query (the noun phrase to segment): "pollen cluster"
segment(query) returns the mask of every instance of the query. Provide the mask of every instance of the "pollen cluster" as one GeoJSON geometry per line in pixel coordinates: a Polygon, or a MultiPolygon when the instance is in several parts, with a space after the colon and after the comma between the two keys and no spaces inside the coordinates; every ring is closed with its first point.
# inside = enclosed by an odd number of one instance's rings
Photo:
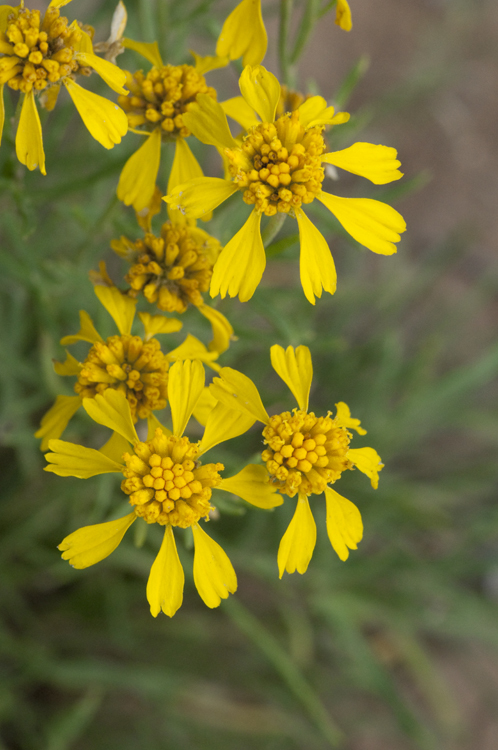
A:
{"type": "Polygon", "coordinates": [[[160,68],[153,67],[145,76],[140,70],[133,75],[128,74],[127,85],[130,91],[130,96],[120,96],[117,101],[127,114],[129,126],[133,128],[141,128],[147,131],[152,131],[160,125],[164,136],[173,138],[190,136],[190,131],[184,126],[182,115],[188,110],[191,103],[195,102],[197,94],[206,94],[216,100],[216,90],[207,86],[204,76],[200,75],[193,66],[185,65],[174,66],[167,65],[160,68]]]}
{"type": "Polygon", "coordinates": [[[136,296],[141,290],[149,303],[155,303],[161,311],[184,313],[190,304],[198,306],[204,303],[201,292],[208,290],[214,264],[218,257],[221,247],[218,241],[197,227],[176,226],[169,222],[162,225],[160,238],[148,232],[143,239],[132,243],[124,238],[111,242],[112,249],[133,264],[124,279],[131,285],[131,295],[136,296]]]}
{"type": "MultiPolygon", "coordinates": [[[[90,75],[92,69],[80,66],[75,58],[75,47],[82,39],[82,30],[74,23],[68,26],[68,19],[61,16],[59,8],[49,7],[41,24],[39,10],[17,9],[8,16],[6,32],[0,32],[0,51],[4,56],[0,61],[0,84],[7,83],[10,88],[26,93],[33,89],[40,91],[53,84],[59,83],[61,79],[73,74],[90,75]]],[[[93,33],[91,28],[87,26],[86,31],[93,33]]]]}
{"type": "Polygon", "coordinates": [[[93,397],[104,392],[109,387],[123,392],[129,402],[133,420],[148,418],[151,411],[165,408],[167,401],[167,389],[169,362],[161,352],[159,342],[153,338],[145,343],[140,337],[128,335],[116,335],[108,338],[106,343],[96,342],[91,348],[86,359],[83,363],[74,390],[82,397],[93,397]]]}
{"type": "Polygon", "coordinates": [[[352,434],[329,416],[319,417],[301,410],[295,410],[292,414],[288,412],[273,416],[263,431],[264,442],[268,447],[262,454],[272,481],[278,485],[279,492],[292,496],[299,492],[306,495],[322,493],[328,484],[334,483],[344,470],[353,468],[353,463],[346,458],[352,434]]]}
{"type": "Polygon", "coordinates": [[[271,217],[278,212],[291,213],[303,204],[311,203],[321,190],[324,174],[320,158],[325,149],[321,125],[305,130],[299,120],[299,111],[279,117],[274,123],[262,123],[250,130],[241,147],[226,150],[230,173],[234,181],[243,192],[243,199],[247,203],[255,206],[256,210],[271,217]]]}
{"type": "Polygon", "coordinates": [[[158,427],[153,438],[150,442],[140,442],[134,446],[134,454],[125,453],[123,457],[127,467],[123,473],[125,477],[121,485],[122,490],[130,496],[129,501],[134,507],[136,515],[143,518],[149,523],[169,524],[183,528],[187,528],[209,514],[213,509],[210,503],[212,492],[211,488],[222,482],[218,472],[224,468],[220,463],[202,465],[196,460],[198,453],[198,446],[192,443],[185,437],[166,436],[158,427]]]}

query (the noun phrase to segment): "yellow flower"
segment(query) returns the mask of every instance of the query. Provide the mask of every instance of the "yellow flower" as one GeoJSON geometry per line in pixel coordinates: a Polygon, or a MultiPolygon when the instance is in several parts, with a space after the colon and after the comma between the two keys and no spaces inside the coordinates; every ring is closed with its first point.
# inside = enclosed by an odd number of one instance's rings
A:
{"type": "Polygon", "coordinates": [[[278,554],[278,563],[280,578],[284,571],[304,573],[308,567],[316,542],[316,526],[309,504],[309,496],[325,492],[327,511],[327,532],[332,545],[341,560],[347,560],[350,549],[355,549],[362,536],[363,528],[360,513],[354,504],[337,493],[330,485],[335,483],[344,471],[357,468],[369,477],[374,488],[378,487],[378,475],[383,466],[377,452],[372,448],[351,449],[349,445],[352,437],[350,429],[356,430],[360,435],[366,434],[358,419],[352,418],[349,408],[343,401],[336,404],[336,416],[318,416],[308,411],[309,395],[313,374],[310,350],[304,346],[283,348],[275,344],[271,349],[272,367],[289,388],[296,399],[299,408],[271,416],[267,414],[255,384],[243,374],[230,368],[222,368],[210,387],[211,395],[228,408],[237,409],[265,425],[263,436],[266,447],[262,454],[270,480],[279,492],[291,497],[298,496],[295,514],[280,543],[278,554]]]}
{"type": "Polygon", "coordinates": [[[110,245],[114,251],[132,265],[125,279],[131,286],[130,295],[137,296],[141,291],[149,303],[156,304],[161,311],[183,313],[193,304],[211,323],[214,337],[208,348],[221,353],[227,349],[234,333],[231,324],[219,311],[205,304],[202,293],[208,291],[213,267],[221,250],[221,245],[216,239],[203,230],[196,226],[195,219],[188,222],[178,221],[174,215],[172,220],[162,225],[160,236],[155,236],[150,230],[150,222],[146,223],[145,237],[134,242],[123,236],[118,240],[113,240],[110,245]]]}
{"type": "Polygon", "coordinates": [[[215,266],[210,289],[211,296],[238,296],[242,302],[250,299],[261,279],[266,261],[260,226],[262,214],[272,217],[279,213],[287,214],[297,219],[300,238],[300,274],[304,293],[311,303],[325,291],[334,293],[336,286],[336,271],[326,240],[307,217],[302,207],[317,199],[325,205],[354,239],[377,254],[392,254],[406,225],[401,215],[390,206],[375,200],[339,197],[322,191],[325,164],[331,164],[368,179],[376,184],[385,184],[401,177],[395,148],[365,143],[356,143],[341,151],[326,154],[322,132],[325,126],[347,122],[348,113],[336,113],[320,95],[309,98],[294,112],[275,119],[276,108],[281,96],[281,87],[276,78],[262,66],[246,66],[240,78],[240,87],[246,107],[257,112],[263,122],[250,128],[241,147],[231,135],[223,108],[208,97],[199,95],[183,119],[186,125],[199,140],[223,149],[230,163],[231,179],[200,177],[178,185],[164,200],[181,211],[188,218],[200,217],[214,209],[235,192],[242,192],[243,201],[255,207],[245,224],[224,248],[215,266]]]}
{"type": "Polygon", "coordinates": [[[204,371],[201,361],[176,362],[171,368],[168,385],[168,397],[171,406],[173,433],[157,423],[150,426],[147,442],[140,441],[135,430],[129,404],[123,393],[109,389],[94,399],[83,398],[83,407],[95,421],[113,430],[113,436],[100,451],[59,440],[51,440],[46,470],[59,475],[86,478],[105,473],[122,473],[124,477],[121,488],[128,496],[133,509],[131,513],[119,519],[79,529],[65,538],[59,546],[65,559],[75,568],[85,568],[105,558],[118,546],[126,531],[139,516],[149,524],[157,523],[165,527],[163,542],[150,572],[146,591],[151,613],[155,618],[161,610],[171,618],[181,605],[183,597],[184,575],[175,544],[173,531],[175,527],[192,528],[195,548],[193,565],[194,581],[200,596],[208,607],[216,607],[238,587],[235,572],[225,552],[201,527],[201,519],[209,520],[209,513],[214,509],[210,502],[213,487],[233,493],[262,507],[273,507],[282,503],[260,466],[248,467],[234,477],[223,481],[219,473],[224,467],[221,463],[201,464],[200,457],[220,442],[241,434],[254,423],[254,419],[219,405],[211,413],[203,438],[200,443],[192,443],[182,435],[192,413],[204,390],[204,371]]]}
{"type": "MultiPolygon", "coordinates": [[[[40,105],[50,111],[55,106],[61,85],[65,86],[90,134],[108,150],[121,141],[128,128],[126,115],[115,103],[84,89],[75,82],[75,76],[89,76],[94,69],[115,92],[125,96],[128,92],[123,87],[126,81],[126,74],[115,65],[96,56],[93,52],[91,37],[84,28],[93,33],[89,27],[82,27],[75,21],[68,26],[68,19],[60,15],[60,8],[71,0],[51,0],[42,21],[39,10],[24,9],[24,0],[18,7],[0,6],[0,108],[3,113],[3,88],[6,82],[11,89],[21,92],[24,96],[16,138],[16,151],[19,161],[32,170],[38,168],[46,175],[41,126],[34,95],[40,95],[40,105]]],[[[3,115],[0,119],[0,138],[3,127],[3,115]]]]}
{"type": "Polygon", "coordinates": [[[80,407],[84,398],[94,398],[110,389],[117,390],[125,395],[130,406],[134,423],[140,418],[154,422],[153,411],[164,409],[167,404],[168,365],[178,359],[201,359],[219,370],[213,361],[218,358],[218,352],[209,350],[194,336],[188,335],[183,344],[164,355],[158,340],[152,337],[157,334],[177,331],[183,326],[180,321],[161,315],[153,316],[147,313],[138,313],[146,331],[144,337],[131,335],[137,301],[122,294],[116,287],[95,286],[95,293],[116,324],[119,335],[110,336],[105,342],[95,328],[89,314],[80,310],[80,330],[77,334],[64,337],[60,342],[64,346],[84,340],[92,345],[84,362],[80,362],[68,352],[65,363],[56,362],[54,368],[57,374],[64,376],[78,376],[74,389],[78,396],[58,396],[55,402],[42,419],[40,428],[34,436],[42,439],[41,450],[47,450],[50,439],[60,437],[72,417],[80,407]]]}

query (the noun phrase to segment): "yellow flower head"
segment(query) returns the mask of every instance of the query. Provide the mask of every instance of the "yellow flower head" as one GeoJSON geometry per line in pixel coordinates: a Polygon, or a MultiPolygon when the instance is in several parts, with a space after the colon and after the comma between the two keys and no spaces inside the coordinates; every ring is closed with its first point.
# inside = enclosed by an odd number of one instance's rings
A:
{"type": "Polygon", "coordinates": [[[204,371],[201,361],[176,362],[171,368],[168,386],[168,396],[171,407],[173,434],[157,422],[150,424],[147,442],[140,441],[135,430],[128,401],[122,392],[109,389],[94,399],[83,399],[83,407],[96,422],[114,430],[113,435],[100,451],[59,440],[50,440],[50,452],[46,457],[49,464],[44,470],[60,475],[86,478],[105,473],[120,473],[125,477],[121,486],[134,510],[130,514],[117,520],[82,528],[67,536],[59,546],[65,559],[75,568],[85,568],[98,562],[113,552],[121,541],[126,531],[138,517],[150,524],[157,523],[165,527],[163,542],[151,569],[147,587],[147,597],[153,617],[161,611],[171,617],[181,605],[183,597],[184,575],[175,544],[173,527],[192,528],[194,540],[194,581],[200,595],[208,607],[215,607],[237,589],[237,579],[229,558],[219,545],[200,526],[201,519],[208,521],[211,507],[212,487],[231,492],[262,507],[273,507],[281,502],[276,495],[275,490],[261,473],[262,467],[247,467],[234,477],[223,480],[219,473],[224,467],[219,463],[201,464],[200,457],[208,450],[222,441],[241,434],[255,421],[231,409],[218,404],[211,412],[202,441],[194,445],[183,433],[192,413],[204,392],[204,371]]]}
{"type": "Polygon", "coordinates": [[[162,353],[159,341],[153,338],[154,334],[175,332],[182,327],[181,322],[161,315],[153,316],[147,313],[138,313],[146,331],[144,337],[130,335],[135,313],[136,301],[122,294],[116,287],[96,286],[94,290],[99,299],[115,321],[120,335],[109,336],[105,342],[96,330],[90,317],[85,311],[80,311],[81,328],[77,334],[64,337],[60,343],[65,346],[82,340],[92,344],[85,361],[80,362],[68,352],[65,363],[55,362],[56,373],[65,376],[78,376],[74,389],[78,396],[58,396],[54,404],[42,419],[40,428],[34,435],[42,439],[41,450],[47,450],[50,439],[60,437],[69,421],[82,404],[82,399],[95,398],[110,389],[121,392],[127,398],[133,421],[144,419],[153,420],[152,412],[164,409],[167,404],[168,371],[170,364],[178,359],[200,358],[212,365],[219,352],[209,352],[204,345],[193,336],[188,336],[184,344],[166,354],[162,353]]]}
{"type": "Polygon", "coordinates": [[[348,500],[339,495],[330,485],[334,484],[345,470],[357,468],[369,477],[374,488],[378,486],[378,476],[383,466],[377,452],[371,448],[350,449],[351,428],[361,435],[366,434],[359,420],[352,418],[349,408],[343,401],[336,404],[336,415],[317,416],[308,410],[309,398],[313,372],[310,351],[304,346],[283,348],[276,345],[271,348],[272,366],[289,388],[296,399],[299,407],[292,412],[286,411],[271,417],[266,412],[257,389],[253,382],[241,373],[229,368],[222,368],[210,387],[211,395],[227,408],[237,409],[264,424],[263,436],[266,447],[262,454],[270,482],[279,492],[292,497],[299,495],[294,517],[280,544],[278,559],[280,578],[284,571],[305,573],[312,555],[316,540],[316,527],[309,503],[309,496],[325,492],[327,507],[327,530],[332,545],[342,561],[348,558],[348,549],[355,549],[362,536],[362,522],[358,509],[348,500]]]}
{"type": "Polygon", "coordinates": [[[229,179],[199,177],[177,185],[165,199],[169,205],[179,209],[188,218],[200,217],[212,210],[235,192],[241,191],[244,202],[255,207],[246,223],[225,247],[216,263],[210,289],[211,296],[238,296],[242,302],[250,299],[260,281],[266,262],[260,227],[262,216],[289,215],[298,221],[301,248],[300,265],[302,287],[307,298],[313,304],[324,290],[334,294],[336,286],[336,274],[333,260],[325,239],[304,213],[303,207],[317,199],[329,209],[352,237],[375,253],[390,254],[396,252],[395,244],[406,227],[404,220],[391,206],[369,199],[343,198],[326,193],[321,187],[325,177],[323,165],[328,163],[367,178],[376,184],[385,184],[401,177],[395,148],[359,142],[342,151],[328,153],[322,134],[325,127],[346,122],[349,118],[348,113],[336,113],[320,95],[307,99],[295,110],[275,119],[282,92],[278,80],[262,66],[247,66],[240,77],[241,103],[231,100],[230,117],[239,106],[241,116],[238,121],[247,120],[247,109],[253,109],[262,121],[250,127],[241,144],[232,137],[223,108],[200,94],[183,120],[197,138],[224,151],[229,163],[229,179]]]}
{"type": "Polygon", "coordinates": [[[221,250],[220,242],[201,229],[191,225],[168,222],[162,225],[160,236],[147,232],[143,238],[132,242],[124,237],[110,243],[114,251],[132,265],[125,279],[135,294],[142,292],[148,302],[156,304],[159,309],[168,312],[184,313],[190,305],[199,306],[204,303],[202,293],[208,290],[214,264],[221,250]]]}
{"type": "Polygon", "coordinates": [[[102,97],[82,89],[74,80],[79,76],[89,76],[94,69],[113,90],[122,95],[128,94],[123,87],[127,76],[115,65],[96,56],[93,52],[92,41],[93,29],[75,21],[69,25],[68,19],[60,15],[60,7],[71,0],[52,0],[43,18],[38,10],[27,10],[22,2],[19,7],[0,6],[0,88],[3,102],[3,87],[6,82],[11,89],[21,92],[24,97],[16,139],[16,150],[19,161],[32,170],[39,166],[41,172],[45,174],[45,162],[40,121],[33,95],[40,94],[40,104],[50,111],[54,108],[61,85],[66,87],[86,126],[94,138],[107,148],[112,148],[127,131],[127,120],[122,110],[113,103],[102,97]]]}

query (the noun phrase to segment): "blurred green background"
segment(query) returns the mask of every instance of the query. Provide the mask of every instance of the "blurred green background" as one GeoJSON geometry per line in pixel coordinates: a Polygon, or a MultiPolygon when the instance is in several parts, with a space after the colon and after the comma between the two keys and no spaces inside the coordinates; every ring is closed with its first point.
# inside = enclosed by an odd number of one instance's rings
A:
{"type": "MultiPolygon", "coordinates": [[[[498,7],[490,0],[351,0],[354,28],[349,35],[335,27],[333,11],[321,19],[302,60],[299,87],[325,95],[353,113],[351,121],[328,136],[333,149],[361,140],[398,147],[406,175],[401,182],[379,188],[348,174],[326,187],[334,193],[378,198],[394,204],[409,221],[397,256],[375,256],[348,239],[331,216],[314,203],[309,212],[329,239],[338,270],[338,292],[309,305],[299,286],[295,227],[289,219],[273,248],[263,283],[250,303],[218,302],[240,338],[220,360],[256,379],[271,413],[295,405],[269,366],[269,346],[306,344],[312,351],[315,374],[311,405],[320,414],[344,399],[369,432],[353,444],[375,446],[386,464],[376,492],[358,471],[342,477],[338,490],[360,507],[366,529],[363,541],[345,564],[336,557],[326,536],[323,498],[312,500],[319,540],[307,574],[278,577],[275,552],[293,512],[294,501],[267,513],[220,496],[214,499],[222,514],[209,529],[227,551],[239,576],[239,592],[212,612],[203,605],[193,586],[188,538],[179,547],[187,578],[184,604],[174,618],[151,618],[145,596],[147,575],[160,543],[160,529],[151,526],[144,544],[130,532],[113,556],[93,568],[77,572],[61,560],[56,545],[75,528],[107,519],[124,502],[117,478],[65,479],[46,474],[34,431],[57,393],[71,393],[71,385],[53,373],[52,358],[65,358],[58,339],[78,329],[78,309],[87,309],[104,335],[113,333],[112,321],[96,300],[87,274],[104,256],[116,281],[125,269],[108,248],[112,237],[140,237],[132,211],[119,205],[114,192],[121,167],[138,144],[133,133],[109,153],[89,138],[69,101],[61,100],[52,114],[42,113],[48,176],[28,172],[13,157],[14,98],[7,93],[7,121],[0,156],[1,218],[1,336],[0,747],[6,750],[98,750],[108,748],[256,750],[495,750],[498,746],[498,614],[497,397],[498,345],[496,341],[497,237],[496,128],[498,109],[496,54],[498,7]]],[[[235,2],[129,0],[129,37],[152,42],[158,27],[165,60],[188,63],[187,47],[210,54],[222,21],[235,2]]],[[[106,39],[114,2],[75,2],[63,12],[97,27],[97,39],[106,39]]],[[[255,430],[212,453],[232,471],[261,450],[260,435],[255,430]]],[[[226,242],[249,212],[235,199],[220,209],[206,229],[226,242]]],[[[106,435],[79,412],[63,437],[99,447],[106,435]]],[[[277,74],[278,3],[262,4],[271,42],[266,64],[277,74]]],[[[176,347],[188,330],[209,342],[209,327],[191,310],[184,318],[184,331],[162,339],[165,349],[176,347]]],[[[236,67],[207,74],[222,98],[237,94],[236,67]]],[[[210,175],[218,175],[217,155],[192,145],[210,175]]],[[[132,52],[117,59],[122,68],[147,68],[132,52]]],[[[295,0],[296,28],[305,4],[295,0]]],[[[162,188],[166,183],[169,153],[162,168],[162,188]]],[[[91,89],[105,92],[92,77],[91,89]]]]}

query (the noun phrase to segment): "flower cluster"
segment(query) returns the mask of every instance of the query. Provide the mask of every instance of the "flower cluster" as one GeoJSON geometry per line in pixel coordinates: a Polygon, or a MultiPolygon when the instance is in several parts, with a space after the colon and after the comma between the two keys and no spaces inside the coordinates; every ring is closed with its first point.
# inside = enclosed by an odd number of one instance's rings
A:
{"type": "MultiPolygon", "coordinates": [[[[75,378],[73,395],[60,395],[44,416],[36,434],[46,455],[48,473],[85,479],[108,473],[121,476],[121,490],[131,509],[127,515],[76,530],[59,544],[63,559],[79,570],[101,561],[117,548],[132,523],[163,526],[163,540],[149,574],[146,592],[152,615],[175,615],[183,600],[184,573],[175,542],[187,529],[194,542],[193,575],[196,588],[207,607],[215,607],[237,589],[237,577],[228,555],[204,529],[216,516],[217,492],[229,493],[258,508],[268,510],[296,497],[294,514],[277,550],[278,574],[307,571],[318,535],[312,509],[316,496],[325,496],[328,537],[342,561],[363,537],[360,510],[334,490],[344,471],[360,470],[376,490],[383,463],[372,447],[351,448],[354,433],[367,434],[344,401],[322,414],[308,408],[313,376],[311,353],[307,346],[271,346],[271,365],[298,402],[294,409],[267,411],[255,383],[238,370],[217,363],[234,338],[233,328],[222,312],[204,300],[203,293],[251,299],[260,281],[267,261],[260,223],[266,222],[266,234],[274,236],[286,218],[296,222],[300,240],[300,272],[303,291],[310,303],[336,288],[336,271],[327,242],[305,211],[316,200],[331,212],[354,240],[378,254],[393,254],[406,223],[390,205],[368,198],[348,198],[326,192],[327,164],[383,185],[402,178],[395,148],[358,141],[339,151],[330,151],[325,132],[349,121],[349,113],[336,111],[324,98],[291,90],[262,65],[268,43],[259,0],[242,0],[224,21],[213,55],[194,55],[194,66],[162,60],[157,43],[144,43],[124,37],[127,15],[123,2],[118,3],[108,41],[93,44],[93,28],[76,21],[69,23],[59,10],[71,0],[52,0],[45,14],[24,8],[23,0],[17,8],[0,7],[0,82],[22,96],[15,150],[21,163],[46,173],[38,105],[52,110],[62,87],[69,93],[91,134],[108,149],[116,145],[129,130],[141,138],[139,148],[125,159],[116,190],[120,202],[133,207],[144,236],[132,240],[124,235],[110,243],[115,253],[128,264],[123,290],[112,281],[102,260],[99,273],[91,272],[95,295],[114,322],[117,331],[103,338],[87,311],[80,310],[80,331],[61,340],[62,347],[84,342],[91,346],[81,361],[68,351],[65,362],[54,362],[57,375],[75,378]],[[260,428],[262,451],[257,463],[246,462],[235,476],[225,476],[223,462],[205,462],[205,454],[219,444],[260,428]],[[225,245],[196,224],[197,219],[207,222],[219,205],[234,195],[252,210],[242,227],[225,245]],[[111,433],[100,450],[59,439],[78,409],[111,433]],[[222,102],[204,76],[234,60],[241,60],[240,95],[222,102]],[[169,344],[169,338],[184,326],[179,317],[192,307],[209,321],[214,336],[207,346],[189,332],[182,343],[169,344]],[[194,153],[201,143],[214,146],[223,159],[224,177],[205,177],[194,153]],[[117,104],[85,90],[75,80],[96,72],[118,95],[117,104]],[[126,50],[137,53],[150,64],[149,70],[121,70],[115,60],[126,50]],[[174,148],[165,194],[159,185],[162,149],[174,148]],[[205,428],[197,441],[186,434],[192,416],[205,428]],[[165,200],[170,220],[152,226],[165,200]],[[227,117],[235,121],[243,130],[233,135],[227,117]],[[217,373],[206,386],[206,366],[217,373]],[[144,329],[136,332],[137,316],[144,329]]],[[[347,32],[353,27],[348,0],[336,0],[336,23],[347,32]]]]}

